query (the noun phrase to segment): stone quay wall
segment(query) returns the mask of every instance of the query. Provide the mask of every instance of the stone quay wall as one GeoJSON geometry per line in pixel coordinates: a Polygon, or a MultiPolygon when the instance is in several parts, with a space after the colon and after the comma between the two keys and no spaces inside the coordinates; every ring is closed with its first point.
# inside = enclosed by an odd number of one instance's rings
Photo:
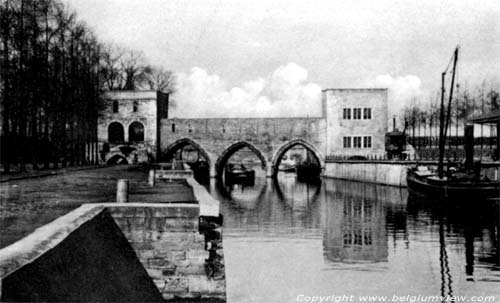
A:
{"type": "MultiPolygon", "coordinates": [[[[372,183],[403,187],[407,187],[406,175],[409,168],[418,165],[432,166],[437,168],[437,161],[406,161],[354,160],[327,160],[323,174],[324,177],[339,179],[372,183]]],[[[499,174],[500,166],[496,163],[483,163],[481,167],[481,175],[491,180],[499,180],[499,174]]]]}
{"type": "Polygon", "coordinates": [[[408,168],[416,164],[416,162],[369,161],[343,160],[337,161],[327,161],[323,175],[325,177],[355,181],[403,187],[407,187],[406,174],[408,168]]]}
{"type": "Polygon", "coordinates": [[[111,203],[108,207],[114,219],[134,249],[140,261],[165,299],[182,298],[225,298],[225,279],[215,279],[207,275],[207,261],[210,257],[210,251],[206,249],[206,239],[205,234],[199,232],[199,206],[195,204],[175,204],[145,205],[141,203],[135,203],[124,206],[114,207],[111,203]]]}

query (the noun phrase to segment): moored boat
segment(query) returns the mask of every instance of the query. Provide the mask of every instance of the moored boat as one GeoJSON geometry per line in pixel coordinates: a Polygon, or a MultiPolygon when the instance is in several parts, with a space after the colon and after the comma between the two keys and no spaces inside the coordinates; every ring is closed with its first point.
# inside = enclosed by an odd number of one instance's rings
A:
{"type": "MultiPolygon", "coordinates": [[[[497,177],[493,180],[481,175],[481,164],[477,163],[473,164],[474,140],[474,136],[473,125],[466,125],[464,131],[465,162],[463,167],[456,168],[452,168],[449,163],[446,174],[444,170],[444,152],[448,126],[449,125],[451,105],[455,77],[456,65],[458,58],[458,47],[457,47],[452,58],[453,60],[453,69],[448,106],[447,107],[447,114],[445,117],[444,94],[444,82],[447,71],[442,73],[442,87],[440,117],[439,150],[439,157],[437,169],[424,166],[418,166],[407,170],[407,185],[410,190],[416,193],[423,195],[434,196],[446,198],[472,198],[476,199],[495,198],[500,197],[500,185],[497,177]]],[[[497,128],[500,123],[497,121],[497,128]]],[[[496,118],[500,121],[500,116],[496,118]]]]}
{"type": "Polygon", "coordinates": [[[232,183],[245,182],[246,184],[251,183],[253,183],[255,179],[255,172],[253,169],[249,169],[242,164],[235,164],[231,163],[229,164],[228,164],[225,170],[225,175],[224,175],[226,183],[232,183]]]}
{"type": "Polygon", "coordinates": [[[426,167],[419,166],[419,167],[409,169],[407,175],[407,183],[408,187],[411,191],[425,195],[448,198],[492,198],[500,196],[500,185],[498,181],[488,179],[461,172],[455,172],[440,178],[437,171],[430,170],[426,167]]]}

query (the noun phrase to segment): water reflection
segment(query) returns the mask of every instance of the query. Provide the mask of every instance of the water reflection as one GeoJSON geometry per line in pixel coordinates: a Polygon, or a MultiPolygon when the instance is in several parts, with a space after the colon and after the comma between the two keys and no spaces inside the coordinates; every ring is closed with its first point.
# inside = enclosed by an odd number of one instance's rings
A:
{"type": "Polygon", "coordinates": [[[347,294],[377,294],[388,295],[413,293],[427,295],[500,295],[499,232],[498,204],[486,203],[461,204],[427,200],[409,195],[406,189],[327,179],[318,184],[299,183],[292,175],[280,174],[278,180],[267,179],[262,176],[256,178],[254,187],[236,186],[229,190],[210,184],[210,192],[221,201],[221,210],[225,217],[225,253],[227,262],[228,288],[229,302],[289,301],[285,294],[309,293],[330,294],[335,291],[347,294]],[[262,278],[255,280],[249,276],[249,271],[262,278]],[[270,278],[280,276],[279,281],[270,278]]]}
{"type": "Polygon", "coordinates": [[[327,191],[327,197],[331,199],[326,208],[327,214],[327,218],[323,243],[325,252],[326,259],[333,262],[360,262],[364,261],[375,262],[387,261],[388,252],[387,237],[385,226],[385,215],[380,202],[366,195],[358,197],[351,195],[346,195],[342,192],[336,189],[330,196],[327,191]]]}

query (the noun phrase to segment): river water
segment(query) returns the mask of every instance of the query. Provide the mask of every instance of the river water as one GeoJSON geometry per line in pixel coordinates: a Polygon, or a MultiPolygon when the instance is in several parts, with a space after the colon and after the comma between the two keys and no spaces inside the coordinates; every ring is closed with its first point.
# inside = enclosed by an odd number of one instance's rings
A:
{"type": "Polygon", "coordinates": [[[325,179],[318,184],[299,183],[294,174],[279,173],[277,182],[267,179],[259,172],[254,186],[207,186],[212,195],[221,201],[221,212],[224,216],[224,249],[226,268],[228,302],[300,302],[315,296],[344,296],[335,298],[344,302],[360,302],[363,296],[387,296],[388,300],[399,298],[408,302],[415,299],[422,301],[435,298],[425,296],[466,296],[469,300],[475,296],[496,296],[496,301],[500,300],[499,229],[498,205],[473,201],[463,204],[423,200],[408,194],[406,189],[362,183],[325,179]]]}

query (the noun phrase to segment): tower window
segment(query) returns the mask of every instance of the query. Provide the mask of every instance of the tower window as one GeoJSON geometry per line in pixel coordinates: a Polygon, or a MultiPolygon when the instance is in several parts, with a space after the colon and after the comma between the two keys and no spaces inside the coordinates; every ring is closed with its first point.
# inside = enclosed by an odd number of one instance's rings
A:
{"type": "Polygon", "coordinates": [[[135,101],[133,103],[133,112],[137,112],[138,110],[138,103],[139,102],[135,101]]]}
{"type": "Polygon", "coordinates": [[[119,104],[117,100],[114,100],[113,103],[113,107],[112,105],[113,109],[113,113],[118,113],[119,108],[119,104]]]}
{"type": "Polygon", "coordinates": [[[174,132],[175,132],[175,123],[172,123],[171,127],[171,131],[174,132]]]}

